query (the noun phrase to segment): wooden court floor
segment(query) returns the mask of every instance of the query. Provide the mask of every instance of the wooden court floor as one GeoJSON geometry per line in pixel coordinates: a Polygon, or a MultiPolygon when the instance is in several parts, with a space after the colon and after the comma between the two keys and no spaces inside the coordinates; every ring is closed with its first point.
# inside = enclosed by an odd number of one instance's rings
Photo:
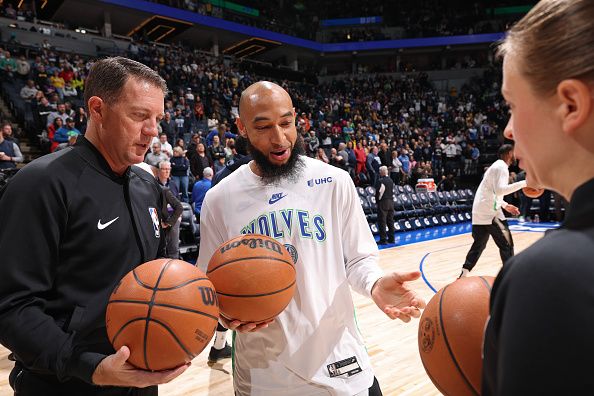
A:
{"type": "MultiPolygon", "coordinates": [[[[353,292],[357,313],[358,324],[384,395],[413,396],[423,396],[440,395],[424,371],[418,352],[417,339],[418,319],[406,324],[388,319],[375,305],[372,301],[353,292]]],[[[436,290],[455,280],[459,273],[466,254],[472,242],[470,233],[456,236],[386,249],[380,251],[380,265],[386,271],[405,271],[418,270],[420,263],[423,259],[423,270],[427,280],[436,290]]],[[[192,365],[184,374],[169,384],[160,386],[160,394],[169,396],[192,395],[232,396],[231,360],[227,359],[211,366],[206,363],[210,344],[200,355],[193,360],[192,365]]],[[[496,245],[491,240],[471,275],[496,275],[500,269],[501,263],[496,245]]],[[[0,396],[13,394],[8,382],[8,376],[13,363],[7,360],[8,351],[0,345],[0,396]]],[[[513,231],[516,253],[529,246],[545,234],[537,232],[513,231]]],[[[410,285],[428,301],[434,293],[423,280],[419,279],[410,285]]]]}

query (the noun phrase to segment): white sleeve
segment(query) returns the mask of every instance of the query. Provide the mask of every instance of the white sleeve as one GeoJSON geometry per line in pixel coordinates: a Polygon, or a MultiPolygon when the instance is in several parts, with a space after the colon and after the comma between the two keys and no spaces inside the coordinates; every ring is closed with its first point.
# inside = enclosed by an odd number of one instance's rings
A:
{"type": "Polygon", "coordinates": [[[220,213],[217,213],[218,207],[215,200],[208,199],[213,197],[209,190],[206,194],[203,202],[200,217],[200,236],[199,253],[196,264],[199,269],[206,273],[206,272],[210,259],[217,248],[226,240],[219,227],[222,223],[223,217],[220,213]]]}
{"type": "Polygon", "coordinates": [[[377,280],[384,275],[383,270],[378,266],[379,256],[378,249],[370,229],[359,201],[355,187],[349,176],[345,172],[345,176],[341,181],[341,190],[344,220],[342,228],[343,251],[345,266],[348,282],[355,291],[367,297],[371,297],[371,289],[377,280]]]}
{"type": "Polygon", "coordinates": [[[496,209],[504,208],[508,205],[503,199],[504,196],[512,193],[521,189],[527,185],[525,180],[509,184],[509,172],[505,169],[497,167],[493,173],[492,172],[494,190],[496,197],[496,209]]]}

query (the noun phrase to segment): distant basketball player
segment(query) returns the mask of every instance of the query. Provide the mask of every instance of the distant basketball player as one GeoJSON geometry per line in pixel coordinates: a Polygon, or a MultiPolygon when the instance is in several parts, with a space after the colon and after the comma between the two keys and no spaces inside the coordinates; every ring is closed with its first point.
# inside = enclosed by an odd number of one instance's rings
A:
{"type": "Polygon", "coordinates": [[[227,327],[237,331],[234,343],[234,386],[236,395],[295,396],[320,394],[333,395],[382,395],[355,323],[354,308],[350,288],[369,297],[391,318],[407,322],[419,316],[426,303],[404,284],[421,276],[419,272],[383,274],[378,265],[378,250],[368,226],[353,183],[347,172],[302,155],[302,142],[296,131],[294,107],[288,93],[278,85],[268,82],[257,82],[242,93],[237,124],[241,135],[245,137],[253,160],[229,175],[207,193],[201,218],[201,240],[198,264],[204,270],[215,249],[223,242],[244,233],[262,233],[276,238],[291,251],[297,271],[297,287],[294,298],[276,319],[262,323],[225,322],[227,327]]]}
{"type": "Polygon", "coordinates": [[[514,248],[512,236],[506,218],[501,208],[516,216],[520,213],[517,207],[504,201],[504,196],[519,190],[526,186],[526,180],[509,184],[509,166],[514,162],[514,147],[507,144],[500,147],[498,151],[499,159],[490,166],[485,173],[475,195],[472,211],[472,236],[474,241],[467,255],[459,277],[464,277],[473,269],[485,248],[490,235],[498,247],[503,264],[514,255],[514,248]]]}
{"type": "Polygon", "coordinates": [[[499,50],[504,59],[502,92],[511,109],[511,117],[505,132],[506,137],[515,140],[515,152],[522,168],[526,170],[528,184],[556,191],[570,202],[564,222],[560,228],[546,233],[544,237],[510,260],[499,273],[491,293],[490,316],[484,339],[483,396],[568,395],[594,395],[594,382],[591,360],[594,355],[594,288],[594,50],[594,0],[542,0],[512,28],[499,50]]]}

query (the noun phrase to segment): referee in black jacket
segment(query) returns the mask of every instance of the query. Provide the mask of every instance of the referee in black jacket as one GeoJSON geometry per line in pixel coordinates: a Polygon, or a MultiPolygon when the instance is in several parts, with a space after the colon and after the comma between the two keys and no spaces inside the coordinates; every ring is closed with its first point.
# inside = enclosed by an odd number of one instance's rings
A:
{"type": "Polygon", "coordinates": [[[594,232],[594,112],[594,2],[590,0],[542,0],[509,31],[498,53],[504,57],[502,92],[511,109],[511,117],[504,133],[507,138],[515,141],[515,155],[526,174],[527,184],[556,191],[570,202],[565,220],[559,229],[549,231],[538,241],[506,262],[493,284],[490,303],[490,316],[484,337],[482,396],[581,395],[594,395],[594,378],[591,360],[594,355],[594,232]],[[571,51],[566,45],[571,41],[571,51]]]}
{"type": "Polygon", "coordinates": [[[395,242],[394,212],[393,189],[394,185],[392,180],[388,175],[388,168],[382,165],[379,169],[379,178],[375,186],[376,192],[376,200],[378,211],[378,224],[380,236],[379,244],[381,245],[395,242]],[[388,234],[386,238],[386,225],[388,229],[388,234]]]}
{"type": "Polygon", "coordinates": [[[129,166],[142,161],[162,117],[166,84],[155,72],[140,63],[117,57],[98,61],[91,68],[85,87],[85,102],[90,114],[86,136],[73,147],[39,158],[19,171],[0,194],[0,250],[2,257],[0,268],[0,342],[11,351],[16,363],[8,380],[17,395],[157,395],[157,384],[168,382],[183,372],[187,366],[164,372],[154,373],[136,369],[126,362],[130,352],[126,346],[115,352],[106,336],[105,321],[106,304],[113,288],[126,273],[142,263],[162,256],[164,238],[158,215],[162,198],[156,180],[145,172],[129,166]]]}

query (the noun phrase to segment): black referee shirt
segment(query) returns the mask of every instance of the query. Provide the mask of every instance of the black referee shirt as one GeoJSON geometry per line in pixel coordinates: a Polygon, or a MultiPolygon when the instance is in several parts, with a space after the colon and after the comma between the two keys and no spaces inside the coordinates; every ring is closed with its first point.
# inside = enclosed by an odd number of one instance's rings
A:
{"type": "Polygon", "coordinates": [[[592,361],[594,354],[594,179],[577,188],[572,197],[564,223],[559,229],[547,232],[543,238],[510,260],[503,268],[497,277],[492,290],[490,305],[491,316],[485,331],[482,396],[573,395],[594,395],[594,373],[592,361]]]}

